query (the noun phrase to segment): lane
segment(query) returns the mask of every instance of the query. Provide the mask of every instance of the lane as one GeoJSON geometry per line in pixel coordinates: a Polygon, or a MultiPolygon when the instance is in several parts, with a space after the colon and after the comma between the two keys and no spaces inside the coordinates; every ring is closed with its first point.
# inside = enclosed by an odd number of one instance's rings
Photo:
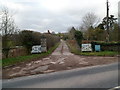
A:
{"type": "Polygon", "coordinates": [[[73,70],[61,71],[53,73],[45,74],[41,75],[37,75],[26,77],[16,78],[18,79],[3,80],[3,88],[34,88],[112,88],[118,86],[118,63],[115,63],[113,64],[98,66],[89,67],[76,69],[73,70]]]}
{"type": "Polygon", "coordinates": [[[42,74],[54,72],[65,70],[70,70],[72,69],[85,67],[97,65],[109,64],[110,63],[117,62],[118,58],[119,57],[108,57],[100,56],[102,57],[94,56],[85,56],[75,55],[70,52],[68,47],[65,41],[61,40],[61,42],[59,46],[57,48],[52,54],[47,57],[38,59],[39,60],[35,60],[24,63],[18,64],[20,65],[15,65],[15,66],[4,69],[3,68],[2,74],[3,72],[3,77],[1,77],[5,79],[8,78],[14,78],[18,77],[27,76],[38,74],[42,74]]]}

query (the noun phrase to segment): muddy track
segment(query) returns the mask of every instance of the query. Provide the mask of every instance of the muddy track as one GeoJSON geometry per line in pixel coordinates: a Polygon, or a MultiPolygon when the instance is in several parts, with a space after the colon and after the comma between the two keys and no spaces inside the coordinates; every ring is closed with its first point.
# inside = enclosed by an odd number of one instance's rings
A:
{"type": "Polygon", "coordinates": [[[115,62],[117,62],[118,58],[116,57],[105,57],[89,56],[81,56],[75,55],[71,53],[70,52],[67,45],[66,45],[65,41],[61,41],[60,45],[58,47],[52,54],[47,57],[43,58],[39,60],[29,62],[25,63],[15,66],[8,68],[3,69],[3,76],[4,80],[6,78],[11,78],[23,76],[27,76],[36,74],[40,74],[54,72],[63,70],[67,70],[77,68],[91,66],[96,65],[107,64],[115,62]]]}

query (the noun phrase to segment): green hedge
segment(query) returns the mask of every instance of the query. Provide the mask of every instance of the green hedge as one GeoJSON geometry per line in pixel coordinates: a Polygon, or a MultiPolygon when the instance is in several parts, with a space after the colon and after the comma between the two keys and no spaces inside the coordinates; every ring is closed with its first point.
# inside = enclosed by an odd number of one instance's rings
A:
{"type": "Polygon", "coordinates": [[[95,45],[101,45],[101,50],[104,51],[119,51],[120,49],[120,42],[91,42],[93,50],[94,51],[95,51],[95,47],[94,49],[95,45]]]}
{"type": "Polygon", "coordinates": [[[24,62],[33,60],[37,60],[41,58],[45,57],[49,55],[58,47],[59,43],[58,42],[55,46],[50,48],[47,52],[39,54],[33,54],[25,56],[21,56],[9,58],[4,59],[0,60],[0,67],[2,64],[2,67],[7,67],[5,66],[9,67],[7,66],[12,66],[16,64],[18,64],[24,62]]]}

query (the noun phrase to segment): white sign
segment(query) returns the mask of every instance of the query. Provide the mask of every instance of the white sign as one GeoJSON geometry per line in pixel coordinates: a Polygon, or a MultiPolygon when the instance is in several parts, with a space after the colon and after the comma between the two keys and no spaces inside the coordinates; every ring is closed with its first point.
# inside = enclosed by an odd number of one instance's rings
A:
{"type": "Polygon", "coordinates": [[[41,53],[41,45],[35,45],[37,46],[33,46],[32,49],[31,53],[41,53]]]}
{"type": "Polygon", "coordinates": [[[82,51],[92,51],[92,47],[91,46],[93,45],[89,44],[82,44],[82,51]]]}

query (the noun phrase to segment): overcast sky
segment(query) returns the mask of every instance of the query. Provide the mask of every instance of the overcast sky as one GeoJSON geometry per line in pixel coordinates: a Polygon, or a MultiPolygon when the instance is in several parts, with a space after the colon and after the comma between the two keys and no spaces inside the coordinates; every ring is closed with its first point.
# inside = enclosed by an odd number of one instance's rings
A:
{"type": "MultiPolygon", "coordinates": [[[[106,0],[1,0],[0,2],[0,6],[5,6],[9,8],[13,13],[14,11],[14,16],[15,22],[17,25],[21,30],[25,29],[37,31],[41,32],[45,32],[48,30],[58,32],[66,32],[68,29],[69,28],[73,26],[77,28],[81,25],[82,18],[86,13],[91,12],[95,13],[102,21],[102,18],[106,16],[106,0]]],[[[118,1],[120,0],[109,0],[110,4],[110,14],[112,14],[116,16],[117,18],[118,14],[118,1]]]]}

